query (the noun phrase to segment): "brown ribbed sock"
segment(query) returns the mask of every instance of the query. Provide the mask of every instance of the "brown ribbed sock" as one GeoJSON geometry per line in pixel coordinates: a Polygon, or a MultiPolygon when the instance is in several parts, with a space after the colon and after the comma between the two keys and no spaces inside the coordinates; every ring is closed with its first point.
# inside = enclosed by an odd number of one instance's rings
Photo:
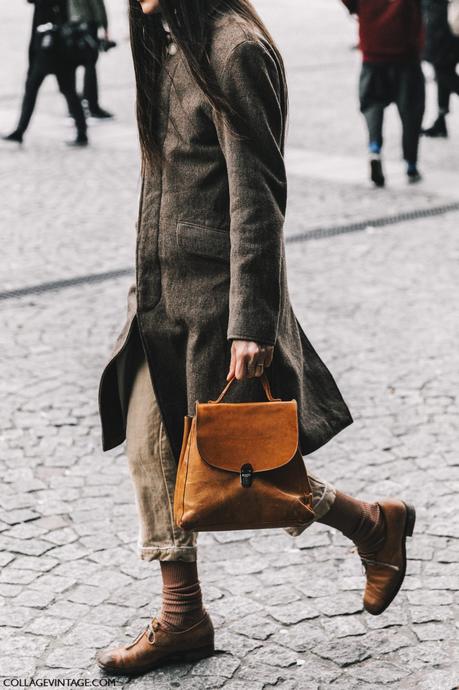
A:
{"type": "Polygon", "coordinates": [[[318,522],[334,527],[355,543],[360,553],[365,554],[375,553],[382,547],[385,537],[385,522],[383,513],[377,503],[367,503],[337,491],[335,500],[331,508],[318,522]]]}
{"type": "Polygon", "coordinates": [[[198,575],[196,562],[176,561],[161,561],[160,564],[163,583],[163,593],[162,608],[158,619],[164,629],[174,632],[186,630],[201,620],[204,615],[201,590],[198,575]]]}

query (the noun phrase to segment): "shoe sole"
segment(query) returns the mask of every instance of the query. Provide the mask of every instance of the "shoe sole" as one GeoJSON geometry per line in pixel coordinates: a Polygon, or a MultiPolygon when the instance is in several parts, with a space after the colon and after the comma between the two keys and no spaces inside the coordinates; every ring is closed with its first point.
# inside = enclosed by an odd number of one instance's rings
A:
{"type": "Polygon", "coordinates": [[[170,655],[152,664],[147,665],[141,668],[129,670],[116,667],[107,666],[97,662],[98,666],[107,673],[124,676],[135,676],[142,675],[157,668],[173,664],[179,664],[198,661],[211,656],[215,653],[215,648],[213,644],[193,650],[186,651],[180,654],[176,654],[170,655]]]}
{"type": "Polygon", "coordinates": [[[377,610],[370,611],[366,609],[371,615],[379,615],[384,612],[396,597],[403,583],[406,573],[407,560],[406,553],[406,537],[412,537],[416,521],[416,511],[413,505],[405,502],[402,502],[406,509],[404,531],[402,541],[402,545],[403,565],[400,578],[389,599],[385,603],[383,607],[377,610]]]}

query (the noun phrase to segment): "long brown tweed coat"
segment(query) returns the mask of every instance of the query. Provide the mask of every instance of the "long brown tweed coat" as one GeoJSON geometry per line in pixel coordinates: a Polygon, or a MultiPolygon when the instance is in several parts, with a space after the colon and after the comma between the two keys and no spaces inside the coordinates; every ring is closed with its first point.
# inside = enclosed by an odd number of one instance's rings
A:
{"type": "MultiPolygon", "coordinates": [[[[312,452],[353,421],[331,375],[307,339],[294,314],[289,300],[284,252],[283,227],[286,202],[286,178],[283,157],[285,125],[283,110],[284,81],[274,52],[240,19],[229,13],[215,21],[210,52],[212,65],[222,90],[251,127],[251,138],[237,137],[213,111],[189,73],[180,51],[166,58],[160,89],[161,106],[160,139],[163,143],[164,163],[143,180],[138,223],[136,285],[131,288],[128,301],[128,318],[101,379],[99,401],[105,451],[124,441],[126,401],[121,400],[117,383],[116,358],[138,328],[143,343],[165,427],[175,455],[179,456],[184,414],[194,414],[195,402],[215,399],[224,386],[230,359],[231,339],[244,339],[275,345],[273,363],[267,371],[275,397],[298,400],[302,454],[312,452]]],[[[262,389],[257,379],[233,383],[228,400],[263,400],[262,389]]]]}

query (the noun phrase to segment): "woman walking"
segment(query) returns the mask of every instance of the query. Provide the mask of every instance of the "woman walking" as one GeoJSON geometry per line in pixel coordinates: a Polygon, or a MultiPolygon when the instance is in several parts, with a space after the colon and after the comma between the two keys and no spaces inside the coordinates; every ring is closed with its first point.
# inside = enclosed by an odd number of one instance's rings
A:
{"type": "MultiPolygon", "coordinates": [[[[110,673],[139,674],[174,660],[194,660],[213,653],[214,644],[213,625],[203,606],[197,568],[196,534],[182,530],[174,522],[172,506],[184,415],[193,414],[195,402],[216,398],[226,380],[236,378],[228,400],[255,401],[263,398],[259,378],[268,367],[270,383],[277,397],[298,400],[300,446],[303,456],[316,450],[353,421],[332,377],[303,332],[290,305],[286,277],[283,230],[286,201],[286,182],[283,154],[287,101],[284,68],[278,49],[248,0],[130,0],[131,38],[137,82],[137,112],[143,159],[143,177],[138,224],[136,285],[131,288],[128,301],[128,319],[101,378],[100,403],[104,450],[126,441],[139,518],[139,556],[146,561],[159,560],[163,585],[162,609],[131,644],[98,653],[98,664],[110,673]]],[[[368,574],[363,604],[370,613],[380,614],[393,599],[402,584],[406,565],[405,542],[414,525],[414,510],[398,499],[371,504],[351,498],[316,477],[310,477],[315,519],[340,530],[356,544],[368,574]]],[[[292,535],[300,534],[308,525],[289,530],[292,535]]]]}

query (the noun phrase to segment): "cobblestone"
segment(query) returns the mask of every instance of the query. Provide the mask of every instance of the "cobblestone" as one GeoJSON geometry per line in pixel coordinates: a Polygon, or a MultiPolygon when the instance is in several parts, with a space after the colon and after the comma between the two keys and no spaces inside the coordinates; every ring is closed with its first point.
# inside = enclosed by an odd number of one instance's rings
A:
{"type": "Polygon", "coordinates": [[[31,589],[23,591],[12,600],[13,605],[38,608],[45,608],[55,599],[55,592],[40,588],[40,590],[35,590],[31,589]]]}
{"type": "MultiPolygon", "coordinates": [[[[345,490],[371,500],[391,492],[413,501],[419,511],[415,537],[408,546],[408,578],[395,603],[382,616],[372,617],[362,611],[363,577],[360,564],[345,538],[318,524],[294,541],[282,532],[201,534],[200,569],[206,605],[216,625],[217,655],[192,665],[173,666],[131,681],[119,677],[119,687],[167,689],[292,690],[384,690],[452,690],[458,685],[459,535],[459,463],[457,455],[459,368],[458,349],[458,214],[451,214],[319,241],[287,245],[290,291],[296,312],[312,342],[335,373],[356,423],[307,460],[308,467],[345,490]]],[[[0,341],[0,469],[3,481],[0,499],[0,676],[101,678],[93,660],[97,648],[132,639],[160,606],[161,585],[157,565],[139,561],[134,550],[137,537],[135,506],[123,448],[101,454],[96,392],[101,368],[123,319],[129,278],[121,277],[95,285],[84,284],[54,293],[34,294],[3,302],[0,341]]],[[[1,149],[0,170],[11,191],[0,207],[4,260],[0,268],[2,290],[133,266],[135,219],[139,176],[133,106],[134,99],[123,0],[110,0],[113,31],[121,46],[101,61],[105,103],[117,113],[115,122],[91,127],[92,147],[78,155],[61,147],[63,108],[49,80],[23,151],[1,149]]],[[[289,75],[291,111],[288,149],[290,202],[285,234],[439,205],[459,198],[457,147],[445,142],[423,141],[422,156],[425,183],[408,189],[395,173],[399,155],[394,113],[389,113],[386,136],[390,187],[370,193],[365,178],[363,127],[355,111],[357,56],[351,51],[356,29],[336,0],[309,0],[305,3],[259,0],[256,5],[267,19],[285,55],[289,75]],[[442,176],[458,183],[441,188],[436,181],[442,176]],[[300,19],[306,32],[296,31],[300,19]]],[[[16,117],[19,93],[16,81],[24,66],[28,9],[25,2],[6,4],[0,15],[10,28],[0,46],[0,59],[11,66],[2,85],[9,92],[0,96],[0,127],[7,129],[16,117]]],[[[458,119],[451,115],[452,142],[459,137],[458,119]]]]}
{"type": "Polygon", "coordinates": [[[41,657],[43,654],[48,644],[49,640],[45,638],[32,635],[14,635],[0,641],[0,657],[5,658],[11,655],[22,657],[41,657]]]}
{"type": "Polygon", "coordinates": [[[28,627],[29,632],[39,635],[54,636],[59,636],[66,632],[69,628],[73,626],[74,622],[70,619],[59,618],[47,615],[43,615],[35,619],[28,627]]]}
{"type": "Polygon", "coordinates": [[[349,666],[363,661],[371,656],[368,648],[359,642],[350,639],[348,640],[342,640],[326,643],[313,648],[313,652],[325,659],[331,660],[341,667],[349,666]]]}
{"type": "Polygon", "coordinates": [[[350,674],[357,679],[370,683],[383,684],[391,683],[400,681],[408,675],[409,671],[386,662],[370,661],[357,668],[351,670],[350,674]]]}
{"type": "Polygon", "coordinates": [[[2,659],[1,676],[12,677],[31,677],[33,676],[37,666],[36,659],[13,656],[2,659]]]}
{"type": "Polygon", "coordinates": [[[53,668],[81,669],[89,666],[94,660],[94,649],[89,649],[85,647],[79,647],[73,646],[69,647],[65,646],[61,646],[49,654],[46,658],[46,666],[53,668]]]}
{"type": "Polygon", "coordinates": [[[316,618],[320,615],[318,610],[313,607],[314,606],[303,607],[303,601],[301,605],[297,602],[289,603],[288,602],[280,606],[271,608],[268,609],[271,616],[276,620],[286,625],[290,625],[298,623],[302,621],[316,618]]]}
{"type": "Polygon", "coordinates": [[[225,678],[231,678],[236,670],[240,665],[240,660],[229,654],[222,654],[206,659],[205,659],[195,664],[194,668],[192,670],[192,675],[201,676],[209,676],[212,678],[218,676],[225,678]]]}

